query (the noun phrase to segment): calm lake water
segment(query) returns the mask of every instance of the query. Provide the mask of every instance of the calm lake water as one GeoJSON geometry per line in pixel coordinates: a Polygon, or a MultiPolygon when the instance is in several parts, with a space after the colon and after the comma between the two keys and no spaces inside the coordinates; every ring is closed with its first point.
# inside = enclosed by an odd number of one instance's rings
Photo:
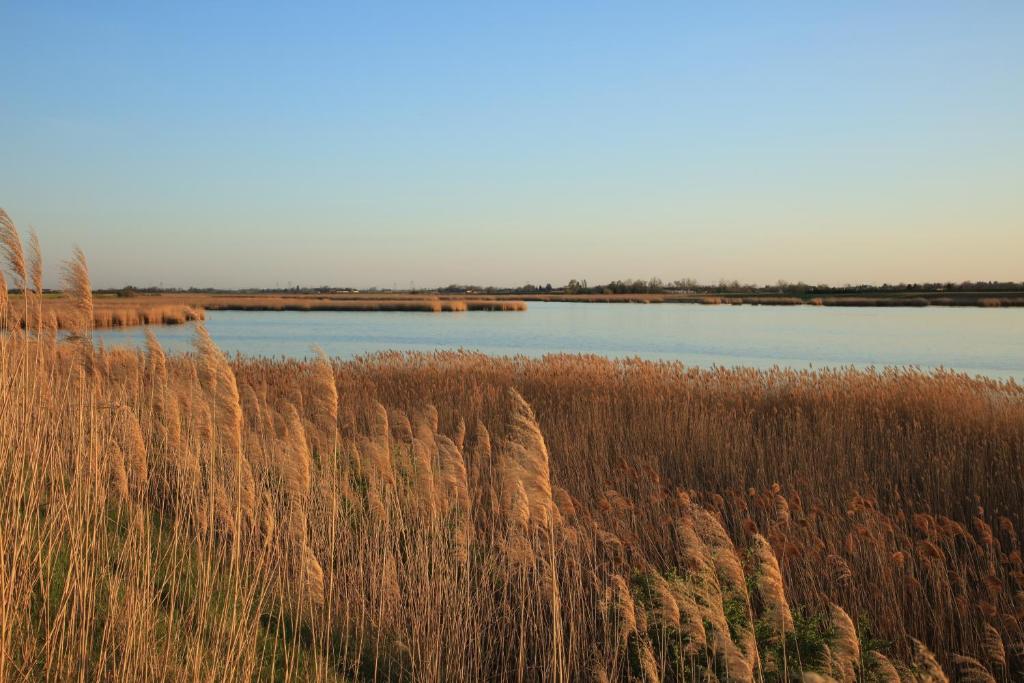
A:
{"type": "MultiPolygon", "coordinates": [[[[266,312],[208,311],[207,330],[225,352],[267,356],[307,357],[316,343],[330,355],[345,358],[383,350],[469,349],[491,354],[539,356],[550,353],[592,353],[607,356],[678,360],[690,365],[816,368],[828,366],[895,366],[944,367],[974,374],[1024,381],[1024,309],[945,308],[847,308],[747,306],[592,304],[530,302],[527,312],[414,313],[410,312],[266,312]]],[[[169,351],[188,350],[194,330],[188,325],[152,328],[169,351]]],[[[107,344],[140,344],[144,332],[136,329],[102,331],[98,336],[107,344]]]]}

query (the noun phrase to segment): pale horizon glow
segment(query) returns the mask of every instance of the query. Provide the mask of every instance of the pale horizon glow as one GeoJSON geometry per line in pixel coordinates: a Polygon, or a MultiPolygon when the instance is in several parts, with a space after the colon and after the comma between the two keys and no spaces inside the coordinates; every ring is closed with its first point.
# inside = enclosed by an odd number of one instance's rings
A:
{"type": "Polygon", "coordinates": [[[0,202],[25,234],[34,226],[42,241],[49,287],[57,284],[58,264],[77,242],[86,252],[95,286],[272,287],[276,286],[433,287],[454,283],[504,286],[634,278],[861,283],[1024,279],[1024,3],[734,3],[688,8],[683,4],[523,3],[502,7],[473,3],[306,4],[252,7],[245,3],[104,4],[3,3],[4,59],[0,61],[0,202]]]}

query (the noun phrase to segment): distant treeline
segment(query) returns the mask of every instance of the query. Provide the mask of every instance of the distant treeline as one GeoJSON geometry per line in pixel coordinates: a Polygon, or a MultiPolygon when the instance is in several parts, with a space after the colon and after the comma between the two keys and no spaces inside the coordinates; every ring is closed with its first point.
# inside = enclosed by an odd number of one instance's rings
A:
{"type": "Polygon", "coordinates": [[[1001,282],[997,281],[913,283],[885,284],[880,285],[860,284],[831,285],[781,281],[770,285],[744,284],[736,280],[721,280],[716,283],[700,283],[693,279],[681,279],[666,283],[657,277],[647,280],[637,279],[615,280],[606,284],[589,285],[587,280],[572,279],[565,286],[553,287],[550,283],[543,285],[526,284],[520,287],[502,288],[452,284],[438,290],[442,293],[456,293],[477,292],[491,294],[521,294],[544,293],[587,294],[648,294],[652,293],[747,294],[827,295],[848,294],[887,294],[933,292],[1024,292],[1024,282],[1001,282]]]}
{"type": "Polygon", "coordinates": [[[728,294],[776,294],[807,297],[826,295],[913,294],[945,292],[950,293],[1024,293],[1024,282],[989,281],[865,284],[835,285],[780,281],[773,284],[747,284],[734,280],[720,280],[716,283],[701,283],[694,279],[687,278],[666,282],[658,278],[616,280],[603,284],[590,285],[587,280],[572,279],[565,285],[555,286],[550,283],[541,285],[532,283],[511,287],[453,284],[438,288],[398,289],[372,287],[367,289],[348,287],[320,286],[316,287],[294,286],[290,287],[229,289],[202,287],[177,288],[128,286],[120,288],[100,289],[96,293],[123,297],[174,293],[185,294],[284,294],[327,295],[343,293],[374,293],[503,294],[655,294],[659,293],[728,294]]]}

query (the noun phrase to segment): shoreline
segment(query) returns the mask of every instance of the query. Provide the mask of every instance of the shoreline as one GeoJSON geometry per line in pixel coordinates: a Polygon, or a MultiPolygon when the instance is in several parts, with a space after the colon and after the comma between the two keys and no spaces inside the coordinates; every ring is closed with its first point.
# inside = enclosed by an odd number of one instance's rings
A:
{"type": "MultiPolygon", "coordinates": [[[[201,294],[141,294],[124,297],[101,291],[95,292],[94,328],[105,329],[154,325],[177,325],[204,319],[207,311],[384,312],[521,312],[527,310],[529,302],[637,304],[667,304],[889,308],[955,307],[978,308],[1024,308],[1024,293],[958,293],[928,292],[912,295],[866,296],[858,295],[804,296],[782,296],[721,293],[708,295],[665,293],[639,294],[533,294],[511,295],[373,293],[268,295],[227,293],[201,294]]],[[[42,306],[44,321],[59,330],[67,330],[72,316],[69,301],[60,292],[46,292],[42,306]]],[[[11,327],[24,325],[21,306],[15,303],[21,296],[14,295],[11,308],[14,319],[8,322],[11,327]]]]}

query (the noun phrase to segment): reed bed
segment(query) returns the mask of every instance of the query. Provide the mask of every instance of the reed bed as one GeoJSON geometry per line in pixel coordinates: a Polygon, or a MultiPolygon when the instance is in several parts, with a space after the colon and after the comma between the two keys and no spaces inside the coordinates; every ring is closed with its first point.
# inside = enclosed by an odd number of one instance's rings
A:
{"type": "Polygon", "coordinates": [[[237,297],[216,296],[201,299],[201,305],[208,310],[302,311],[340,311],[359,312],[382,311],[431,312],[500,311],[526,311],[526,302],[511,300],[483,299],[458,299],[426,296],[405,298],[374,298],[370,297],[350,298],[296,296],[292,297],[237,297]]]}
{"type": "MultiPolygon", "coordinates": [[[[815,305],[850,307],[926,307],[932,305],[945,305],[950,306],[958,304],[952,299],[945,299],[918,297],[886,298],[846,296],[848,297],[821,297],[815,305]]],[[[969,305],[980,305],[975,302],[969,305]]]]}
{"type": "MultiPolygon", "coordinates": [[[[136,299],[96,299],[94,306],[91,327],[97,329],[151,325],[178,325],[206,319],[203,308],[183,303],[165,302],[159,299],[140,298],[136,299]]],[[[11,296],[8,320],[9,325],[26,329],[40,324],[64,331],[72,329],[75,315],[74,304],[65,298],[42,297],[37,304],[27,307],[22,304],[23,296],[11,296]],[[39,321],[34,319],[37,314],[43,318],[39,321]]]]}
{"type": "MultiPolygon", "coordinates": [[[[206,310],[367,312],[374,311],[413,312],[526,311],[527,305],[524,301],[501,299],[457,299],[444,297],[380,298],[363,297],[352,299],[301,296],[289,297],[236,297],[197,295],[155,295],[121,298],[97,298],[94,303],[92,327],[97,329],[151,325],[174,325],[204,320],[206,310]]],[[[36,325],[32,317],[37,311],[43,316],[43,325],[55,325],[58,330],[70,330],[73,305],[66,297],[38,296],[38,305],[26,307],[19,303],[23,298],[21,293],[11,297],[10,324],[24,328],[36,325]]]]}
{"type": "Polygon", "coordinates": [[[347,295],[313,296],[308,295],[288,296],[238,296],[211,295],[185,297],[186,301],[208,310],[293,311],[382,312],[436,312],[495,311],[525,311],[527,303],[518,300],[482,298],[458,298],[435,296],[410,296],[347,295]]]}
{"type": "MultiPolygon", "coordinates": [[[[225,357],[199,324],[192,353],[168,357],[150,334],[146,350],[96,349],[88,337],[94,313],[84,257],[78,254],[64,272],[74,335],[63,342],[43,323],[27,330],[5,324],[16,314],[5,296],[0,304],[0,492],[0,681],[59,680],[489,680],[868,681],[1019,680],[1024,674],[1024,569],[1020,555],[1024,451],[1024,389],[1011,382],[980,380],[949,372],[696,370],[676,364],[577,356],[496,359],[470,353],[380,354],[345,363],[314,353],[305,362],[225,357]]],[[[32,279],[12,222],[0,231],[11,278],[22,284],[32,279]]],[[[21,309],[42,305],[30,294],[21,309]]]]}
{"type": "Polygon", "coordinates": [[[204,302],[204,307],[211,310],[260,311],[316,311],[357,312],[379,311],[425,312],[466,311],[464,302],[443,301],[436,298],[397,299],[375,300],[345,300],[305,297],[212,297],[204,302]]]}
{"type": "Polygon", "coordinates": [[[641,304],[662,303],[668,301],[690,302],[695,297],[680,297],[662,294],[609,294],[605,295],[597,294],[529,294],[522,297],[527,300],[556,302],[591,303],[636,303],[641,304]]]}
{"type": "Polygon", "coordinates": [[[759,305],[789,306],[796,305],[801,305],[806,302],[798,297],[785,297],[781,296],[775,297],[762,296],[760,297],[743,297],[742,300],[744,304],[759,305]]]}
{"type": "Polygon", "coordinates": [[[528,306],[525,300],[504,296],[481,296],[470,294],[454,294],[446,293],[415,295],[404,293],[375,292],[371,293],[336,293],[326,294],[317,298],[333,301],[348,301],[355,302],[409,300],[439,300],[443,302],[463,302],[466,306],[465,310],[474,311],[526,311],[528,306]]]}
{"type": "Polygon", "coordinates": [[[501,299],[471,299],[466,301],[467,306],[469,311],[526,311],[528,306],[525,301],[501,299]]]}

